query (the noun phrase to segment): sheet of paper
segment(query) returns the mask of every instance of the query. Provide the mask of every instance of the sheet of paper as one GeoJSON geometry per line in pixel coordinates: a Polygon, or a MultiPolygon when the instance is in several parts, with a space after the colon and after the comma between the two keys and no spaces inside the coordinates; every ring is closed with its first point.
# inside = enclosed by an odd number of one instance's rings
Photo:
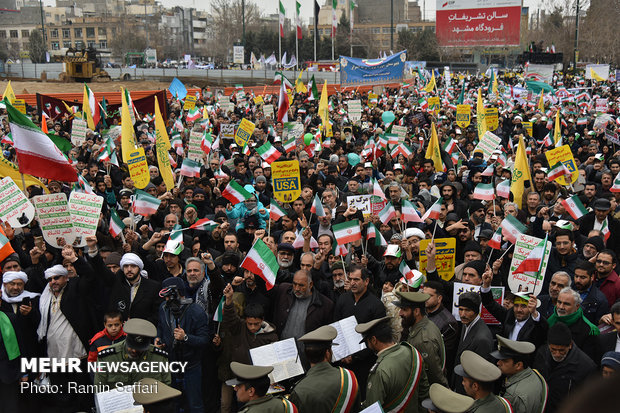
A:
{"type": "Polygon", "coordinates": [[[114,389],[109,391],[97,393],[95,394],[95,398],[97,410],[98,413],[116,413],[120,411],[131,411],[136,408],[131,390],[131,386],[126,386],[119,389],[114,389]]]}
{"type": "Polygon", "coordinates": [[[343,319],[331,324],[337,330],[338,334],[336,338],[333,342],[339,344],[332,346],[333,357],[331,361],[337,361],[366,348],[365,344],[358,343],[363,339],[361,335],[354,330],[358,323],[354,316],[350,316],[350,317],[343,319]]]}
{"type": "Polygon", "coordinates": [[[304,373],[303,367],[299,359],[297,347],[294,339],[291,338],[256,348],[250,349],[250,354],[254,365],[265,366],[273,366],[274,369],[270,376],[272,383],[282,381],[292,377],[298,376],[304,373]]]}
{"type": "Polygon", "coordinates": [[[361,413],[384,413],[384,411],[381,406],[379,402],[378,401],[373,404],[360,412],[361,413]]]}

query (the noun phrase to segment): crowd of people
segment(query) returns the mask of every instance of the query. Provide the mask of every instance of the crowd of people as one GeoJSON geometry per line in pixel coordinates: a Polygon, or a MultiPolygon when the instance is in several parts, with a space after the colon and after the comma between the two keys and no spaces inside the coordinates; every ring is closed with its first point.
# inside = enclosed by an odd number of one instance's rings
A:
{"type": "MultiPolygon", "coordinates": [[[[143,190],[160,201],[155,214],[133,214],[136,188],[125,163],[114,163],[114,156],[100,157],[118,136],[111,137],[120,120],[110,118],[88,131],[85,143],[66,152],[85,184],[79,186],[40,177],[41,186],[29,185],[27,196],[87,189],[104,198],[96,235],[87,237],[85,248],[41,242],[42,230],[36,219],[23,228],[2,227],[14,252],[0,263],[2,278],[0,360],[0,412],[87,411],[94,406],[93,392],[66,392],[70,383],[102,385],[127,384],[156,379],[165,389],[149,411],[217,412],[283,412],[294,407],[301,412],[355,412],[379,402],[385,412],[567,412],[579,405],[579,398],[592,397],[601,411],[613,411],[614,398],[596,397],[620,378],[620,279],[616,271],[620,249],[620,148],[616,148],[620,123],[618,83],[555,73],[552,93],[513,93],[526,85],[520,73],[507,73],[493,80],[481,75],[432,76],[437,86],[425,93],[426,79],[416,77],[403,85],[362,92],[357,88],[339,88],[328,98],[330,126],[321,121],[319,99],[295,90],[286,115],[313,137],[289,144],[291,127],[263,113],[265,103],[278,107],[278,95],[264,95],[261,104],[241,88],[231,94],[232,110],[223,111],[218,95],[201,89],[196,104],[208,116],[189,121],[182,102],[172,96],[167,103],[167,133],[183,142],[169,151],[176,185],[167,188],[157,161],[155,123],[150,114],[138,114],[134,129],[137,143],[145,149],[151,180],[143,190]],[[514,244],[502,228],[513,220],[519,221],[527,234],[553,243],[535,296],[509,288],[514,244]],[[250,349],[290,338],[295,339],[305,374],[280,383],[276,395],[268,394],[270,367],[252,366],[250,349]],[[287,203],[275,200],[271,172],[273,164],[262,159],[257,149],[269,141],[284,160],[299,160],[301,195],[287,203]],[[524,190],[482,201],[475,193],[477,185],[512,183],[519,142],[525,143],[529,173],[524,190]],[[185,362],[183,372],[87,372],[88,361],[185,362]],[[339,360],[333,358],[332,343],[338,332],[328,324],[353,316],[366,348],[339,360]],[[490,157],[479,149],[476,103],[480,92],[483,106],[498,108],[498,126],[490,131],[502,140],[490,157]],[[192,130],[209,133],[213,143],[203,157],[199,176],[180,175],[192,130]],[[278,265],[274,286],[242,262],[259,239],[268,247],[278,265]],[[544,153],[565,144],[570,148],[578,176],[570,186],[559,183],[544,153]],[[83,372],[23,373],[20,358],[80,359],[83,372]],[[238,125],[245,117],[257,126],[244,148],[220,133],[224,124],[238,125]],[[454,273],[439,273],[436,239],[455,238],[454,273]],[[360,210],[347,198],[367,194],[395,209],[389,217],[360,210]],[[357,220],[363,238],[340,246],[332,226],[357,220]],[[222,195],[233,180],[250,195],[238,203],[222,195]],[[471,124],[457,126],[456,103],[471,104],[471,124]],[[587,211],[576,220],[565,205],[575,194],[587,211]],[[346,102],[361,100],[361,120],[352,120],[346,102]],[[439,158],[426,155],[435,132],[441,145],[439,158]],[[123,221],[124,229],[116,236],[110,230],[113,212],[123,221]],[[396,144],[386,137],[396,125],[407,131],[396,144]],[[476,287],[454,299],[454,282],[476,287]],[[492,287],[504,287],[503,302],[495,300],[492,287]],[[425,105],[430,96],[441,97],[438,109],[425,105]],[[598,99],[607,99],[604,112],[595,112],[598,99]],[[193,226],[204,217],[211,221],[208,227],[193,226]],[[44,393],[55,384],[66,391],[44,393]],[[409,202],[419,219],[409,218],[409,202]],[[496,322],[480,318],[484,309],[496,322]],[[385,112],[395,115],[386,125],[385,112]]],[[[27,107],[31,120],[70,142],[73,114],[40,117],[45,108],[27,107]]],[[[10,142],[10,120],[2,109],[3,157],[16,163],[16,153],[10,142]]]]}

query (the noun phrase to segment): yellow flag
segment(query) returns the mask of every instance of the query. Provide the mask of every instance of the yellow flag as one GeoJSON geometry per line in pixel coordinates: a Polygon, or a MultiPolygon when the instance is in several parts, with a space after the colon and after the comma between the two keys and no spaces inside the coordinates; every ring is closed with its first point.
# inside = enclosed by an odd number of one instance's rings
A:
{"type": "MultiPolygon", "coordinates": [[[[606,80],[600,76],[591,68],[590,67],[590,72],[591,78],[595,80],[600,82],[604,82],[606,80]]],[[[8,89],[8,86],[7,87],[8,89]]]]}
{"type": "MultiPolygon", "coordinates": [[[[5,158],[0,154],[0,179],[8,176],[12,178],[13,180],[18,186],[21,190],[26,190],[22,184],[22,176],[19,171],[17,166],[5,158]]],[[[26,187],[30,186],[35,185],[42,187],[45,193],[49,193],[48,188],[40,181],[36,178],[31,175],[25,174],[23,176],[26,187]]]]}
{"type": "Polygon", "coordinates": [[[89,128],[94,131],[95,130],[95,126],[90,106],[88,95],[86,84],[84,84],[83,99],[83,103],[82,107],[83,117],[85,116],[87,122],[88,128],[89,128]]]}
{"type": "Polygon", "coordinates": [[[555,124],[553,139],[554,139],[554,143],[556,147],[561,146],[561,129],[560,118],[560,114],[559,109],[556,113],[555,124]]]}
{"type": "Polygon", "coordinates": [[[513,169],[510,190],[513,194],[514,200],[518,207],[522,207],[522,195],[524,191],[524,184],[526,180],[531,180],[529,164],[526,153],[526,149],[523,136],[519,136],[519,143],[517,149],[515,163],[513,169]]]}
{"type": "Polygon", "coordinates": [[[497,77],[495,74],[494,77],[492,85],[492,93],[496,96],[498,96],[499,95],[498,90],[498,82],[497,77]]]}
{"type": "Polygon", "coordinates": [[[430,93],[435,87],[436,82],[435,80],[434,71],[433,71],[431,80],[429,82],[424,88],[424,91],[430,93]]]}
{"type": "MultiPolygon", "coordinates": [[[[203,107],[203,119],[209,119],[209,113],[208,115],[207,105],[206,105],[204,106],[203,107]]],[[[157,104],[156,107],[158,107],[157,104]]]]}
{"type": "Polygon", "coordinates": [[[426,159],[430,159],[433,161],[436,172],[442,172],[444,169],[441,154],[439,142],[436,130],[435,123],[432,123],[432,129],[431,136],[425,157],[426,159]]]}
{"type": "Polygon", "coordinates": [[[121,116],[121,144],[122,156],[123,162],[127,162],[130,153],[134,151],[136,147],[135,145],[135,141],[133,125],[125,92],[123,88],[121,88],[122,105],[121,116]]]}
{"type": "Polygon", "coordinates": [[[328,98],[327,85],[327,81],[325,80],[322,90],[320,99],[319,104],[318,114],[322,121],[323,125],[327,125],[329,122],[329,109],[328,98]]]}
{"type": "Polygon", "coordinates": [[[302,80],[302,76],[304,71],[303,69],[296,80],[295,87],[296,92],[299,93],[307,93],[307,89],[305,84],[302,80]]]}
{"type": "Polygon", "coordinates": [[[481,88],[478,92],[477,105],[477,120],[478,140],[482,139],[487,130],[487,127],[485,114],[485,110],[481,94],[481,88]]]}
{"type": "Polygon", "coordinates": [[[174,179],[172,173],[169,155],[169,151],[171,146],[165,124],[162,116],[160,110],[157,97],[155,95],[155,130],[156,140],[155,144],[160,174],[166,186],[167,190],[171,191],[174,187],[174,179]]]}
{"type": "Polygon", "coordinates": [[[5,98],[10,102],[8,103],[13,104],[16,98],[16,97],[13,90],[11,84],[11,83],[10,79],[3,93],[2,97],[3,101],[5,98]]]}
{"type": "Polygon", "coordinates": [[[541,89],[541,92],[538,104],[538,110],[542,113],[546,112],[545,111],[544,104],[544,97],[543,99],[544,90],[541,89]]]}

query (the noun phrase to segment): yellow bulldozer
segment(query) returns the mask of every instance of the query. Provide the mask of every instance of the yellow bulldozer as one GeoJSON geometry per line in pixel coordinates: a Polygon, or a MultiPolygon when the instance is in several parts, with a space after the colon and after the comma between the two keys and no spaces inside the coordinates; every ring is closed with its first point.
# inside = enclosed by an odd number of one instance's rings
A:
{"type": "Polygon", "coordinates": [[[59,77],[61,81],[70,82],[70,81],[83,82],[89,82],[93,80],[97,82],[106,82],[111,80],[110,76],[106,71],[101,68],[101,62],[96,49],[92,48],[78,50],[73,48],[69,48],[66,53],[62,61],[65,65],[65,72],[62,72],[59,77]]]}

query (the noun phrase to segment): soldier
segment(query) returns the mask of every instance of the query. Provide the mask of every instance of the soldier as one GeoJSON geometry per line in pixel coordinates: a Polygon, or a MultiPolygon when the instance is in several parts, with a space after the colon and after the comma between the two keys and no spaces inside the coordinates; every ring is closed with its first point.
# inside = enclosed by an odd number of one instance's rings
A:
{"type": "Polygon", "coordinates": [[[244,403],[244,407],[238,413],[244,413],[248,412],[255,413],[287,413],[296,411],[295,405],[286,399],[273,396],[267,393],[270,386],[270,380],[268,376],[273,370],[273,366],[256,366],[244,364],[236,362],[231,362],[230,367],[232,372],[236,378],[227,381],[226,384],[235,388],[237,400],[241,403],[244,403]]]}
{"type": "MultiPolygon", "coordinates": [[[[154,346],[151,342],[157,335],[156,327],[150,321],[134,318],[125,322],[123,327],[127,337],[125,341],[114,344],[102,350],[98,354],[98,361],[102,363],[108,363],[129,362],[133,363],[152,362],[164,363],[161,365],[168,365],[168,353],[154,346]]],[[[171,376],[170,372],[140,372],[140,368],[134,369],[130,367],[129,372],[114,371],[110,371],[109,367],[95,373],[94,384],[109,385],[113,387],[120,382],[127,386],[133,384],[144,378],[153,378],[170,385],[171,383],[171,376]]]]}
{"type": "Polygon", "coordinates": [[[501,371],[497,366],[489,362],[479,355],[469,350],[465,350],[461,355],[460,360],[461,364],[457,365],[453,370],[457,375],[462,377],[462,384],[468,396],[472,397],[475,401],[468,413],[512,413],[513,411],[509,402],[505,399],[492,393],[494,383],[501,375],[501,371]]]}
{"type": "Polygon", "coordinates": [[[182,393],[178,390],[163,383],[158,380],[150,378],[145,378],[140,380],[134,388],[132,393],[135,403],[141,405],[144,409],[144,413],[167,413],[175,411],[175,398],[179,397],[182,393]]]}
{"type": "Polygon", "coordinates": [[[359,396],[357,379],[353,372],[346,369],[333,367],[330,363],[333,354],[330,346],[338,344],[331,342],[337,337],[337,331],[333,326],[325,325],[301,337],[298,341],[303,342],[305,355],[311,366],[306,375],[294,388],[289,398],[298,408],[300,413],[310,412],[314,413],[347,412],[356,412],[359,407],[359,396]]]}
{"type": "Polygon", "coordinates": [[[431,413],[461,413],[465,412],[472,407],[474,400],[470,397],[459,394],[437,383],[430,385],[429,396],[430,397],[422,402],[422,406],[426,408],[431,413]]]}
{"type": "Polygon", "coordinates": [[[401,309],[399,313],[402,320],[403,330],[403,337],[408,333],[407,340],[413,347],[421,353],[424,362],[423,365],[428,378],[429,384],[438,383],[447,387],[448,383],[443,371],[445,364],[445,351],[443,339],[440,330],[434,323],[430,321],[426,315],[425,303],[431,296],[421,292],[403,292],[397,291],[396,293],[400,299],[393,303],[401,309]]]}
{"type": "Polygon", "coordinates": [[[386,412],[394,411],[411,413],[422,412],[421,401],[428,396],[428,381],[423,366],[423,362],[421,354],[407,342],[397,344],[393,341],[391,328],[389,324],[390,317],[383,317],[356,326],[355,330],[364,337],[361,342],[365,342],[368,348],[378,355],[377,361],[370,369],[365,400],[361,406],[366,408],[378,401],[386,412]]]}
{"type": "Polygon", "coordinates": [[[547,384],[541,374],[529,367],[532,361],[532,355],[536,349],[533,343],[522,341],[512,341],[497,334],[498,344],[498,349],[490,354],[498,360],[497,364],[503,374],[506,378],[503,386],[504,390],[502,395],[511,403],[515,413],[542,413],[545,409],[547,397],[547,384]]]}

